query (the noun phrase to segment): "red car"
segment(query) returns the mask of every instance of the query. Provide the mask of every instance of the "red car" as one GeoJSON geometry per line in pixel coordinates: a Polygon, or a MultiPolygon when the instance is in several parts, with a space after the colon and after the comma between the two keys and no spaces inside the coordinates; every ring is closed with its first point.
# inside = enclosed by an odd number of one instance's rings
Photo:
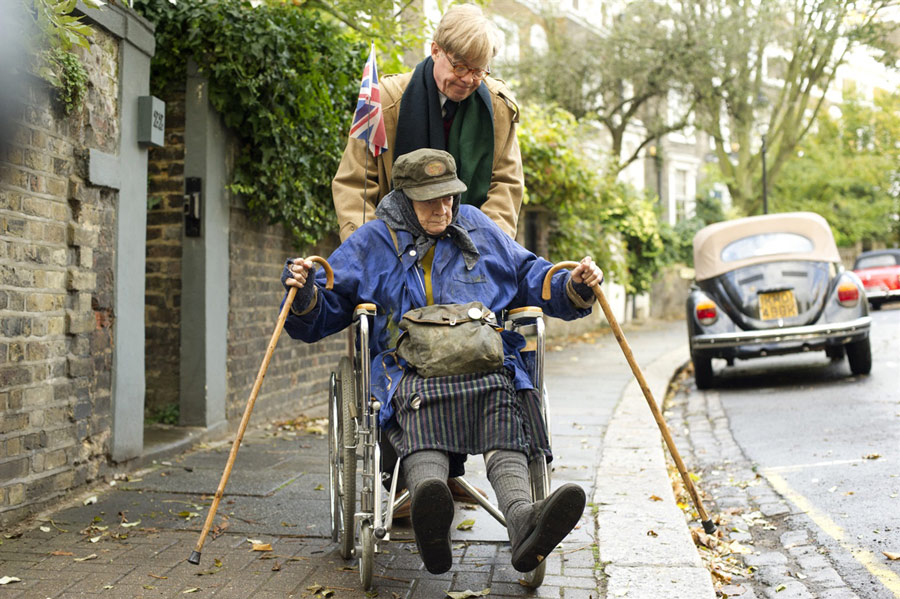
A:
{"type": "Polygon", "coordinates": [[[886,249],[862,252],[856,259],[853,270],[860,278],[865,288],[868,299],[874,309],[879,310],[882,304],[891,301],[900,301],[900,249],[886,249]]]}

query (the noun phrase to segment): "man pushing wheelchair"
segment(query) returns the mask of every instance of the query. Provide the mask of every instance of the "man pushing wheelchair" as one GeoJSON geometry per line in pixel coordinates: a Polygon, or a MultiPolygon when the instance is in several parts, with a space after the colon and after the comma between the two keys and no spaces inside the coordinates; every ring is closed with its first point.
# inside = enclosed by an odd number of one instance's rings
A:
{"type": "Polygon", "coordinates": [[[334,272],[334,289],[326,290],[324,272],[309,279],[313,264],[301,258],[287,260],[281,279],[286,289],[298,288],[283,329],[292,337],[311,343],[350,326],[356,305],[367,303],[377,305],[369,345],[372,354],[370,395],[380,403],[379,422],[400,460],[401,473],[411,494],[410,518],[418,550],[428,572],[439,574],[452,567],[450,533],[455,507],[446,480],[462,474],[466,455],[483,454],[489,479],[507,525],[515,570],[531,572],[576,527],[585,507],[585,493],[577,484],[565,484],[541,501],[532,502],[528,463],[535,458],[552,459],[545,425],[539,416],[540,390],[534,388],[521,354],[525,339],[515,331],[498,330],[495,314],[525,306],[538,306],[548,315],[570,321],[588,315],[595,299],[591,287],[602,282],[602,272],[587,256],[571,272],[559,271],[552,279],[550,300],[541,299],[541,285],[552,265],[516,243],[477,208],[460,204],[459,195],[467,188],[457,177],[455,160],[447,152],[425,148],[399,156],[393,166],[393,190],[377,204],[376,219],[360,227],[327,259],[334,272]]]}

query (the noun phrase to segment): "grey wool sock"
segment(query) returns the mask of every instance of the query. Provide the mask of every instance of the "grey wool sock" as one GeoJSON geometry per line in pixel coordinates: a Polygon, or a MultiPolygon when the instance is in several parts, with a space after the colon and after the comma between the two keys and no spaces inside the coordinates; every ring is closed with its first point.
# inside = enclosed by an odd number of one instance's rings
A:
{"type": "Polygon", "coordinates": [[[411,493],[415,493],[415,488],[422,482],[429,479],[439,479],[446,482],[449,472],[449,457],[445,452],[438,450],[421,450],[410,454],[404,458],[401,464],[407,486],[411,493]]]}
{"type": "Polygon", "coordinates": [[[487,476],[496,494],[499,508],[506,518],[510,539],[520,536],[527,524],[531,514],[532,499],[529,473],[525,454],[516,451],[504,450],[497,450],[489,459],[486,464],[487,476]]]}

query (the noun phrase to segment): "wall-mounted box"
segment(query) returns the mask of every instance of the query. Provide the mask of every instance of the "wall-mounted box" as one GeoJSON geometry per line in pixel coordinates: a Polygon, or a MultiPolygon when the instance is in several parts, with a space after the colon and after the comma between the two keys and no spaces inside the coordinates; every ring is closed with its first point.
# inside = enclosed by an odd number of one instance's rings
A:
{"type": "Polygon", "coordinates": [[[138,142],[143,145],[150,145],[160,147],[164,147],[165,125],[165,102],[153,96],[142,96],[138,98],[138,142]]]}

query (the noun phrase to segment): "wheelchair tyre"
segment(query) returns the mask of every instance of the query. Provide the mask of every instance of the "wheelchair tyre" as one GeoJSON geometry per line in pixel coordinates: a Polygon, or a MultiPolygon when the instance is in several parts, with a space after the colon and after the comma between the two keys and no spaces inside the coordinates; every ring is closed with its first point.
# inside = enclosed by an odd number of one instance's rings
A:
{"type": "MultiPolygon", "coordinates": [[[[550,485],[550,480],[549,469],[546,461],[542,456],[540,458],[533,460],[529,463],[529,470],[532,493],[532,497],[535,502],[546,498],[549,493],[550,485]]],[[[526,587],[533,588],[537,588],[541,586],[544,578],[546,567],[546,561],[542,561],[535,569],[524,574],[521,581],[526,587]]]]}
{"type": "Polygon", "coordinates": [[[331,538],[333,543],[337,543],[340,537],[342,512],[340,490],[338,453],[340,453],[340,434],[341,413],[339,389],[337,375],[332,371],[329,386],[329,413],[328,446],[329,482],[330,510],[331,538]]]}
{"type": "Polygon", "coordinates": [[[340,505],[340,554],[345,559],[351,559],[354,545],[356,494],[356,475],[357,463],[354,439],[354,420],[351,415],[351,408],[356,402],[356,391],[355,376],[349,357],[342,357],[339,366],[339,394],[340,408],[334,411],[340,414],[339,422],[335,428],[338,437],[336,461],[331,464],[337,475],[337,486],[340,505]]]}
{"type": "Polygon", "coordinates": [[[360,531],[360,543],[361,547],[359,565],[360,578],[363,588],[367,591],[371,589],[373,577],[375,545],[373,532],[371,523],[366,521],[361,524],[360,531]]]}

